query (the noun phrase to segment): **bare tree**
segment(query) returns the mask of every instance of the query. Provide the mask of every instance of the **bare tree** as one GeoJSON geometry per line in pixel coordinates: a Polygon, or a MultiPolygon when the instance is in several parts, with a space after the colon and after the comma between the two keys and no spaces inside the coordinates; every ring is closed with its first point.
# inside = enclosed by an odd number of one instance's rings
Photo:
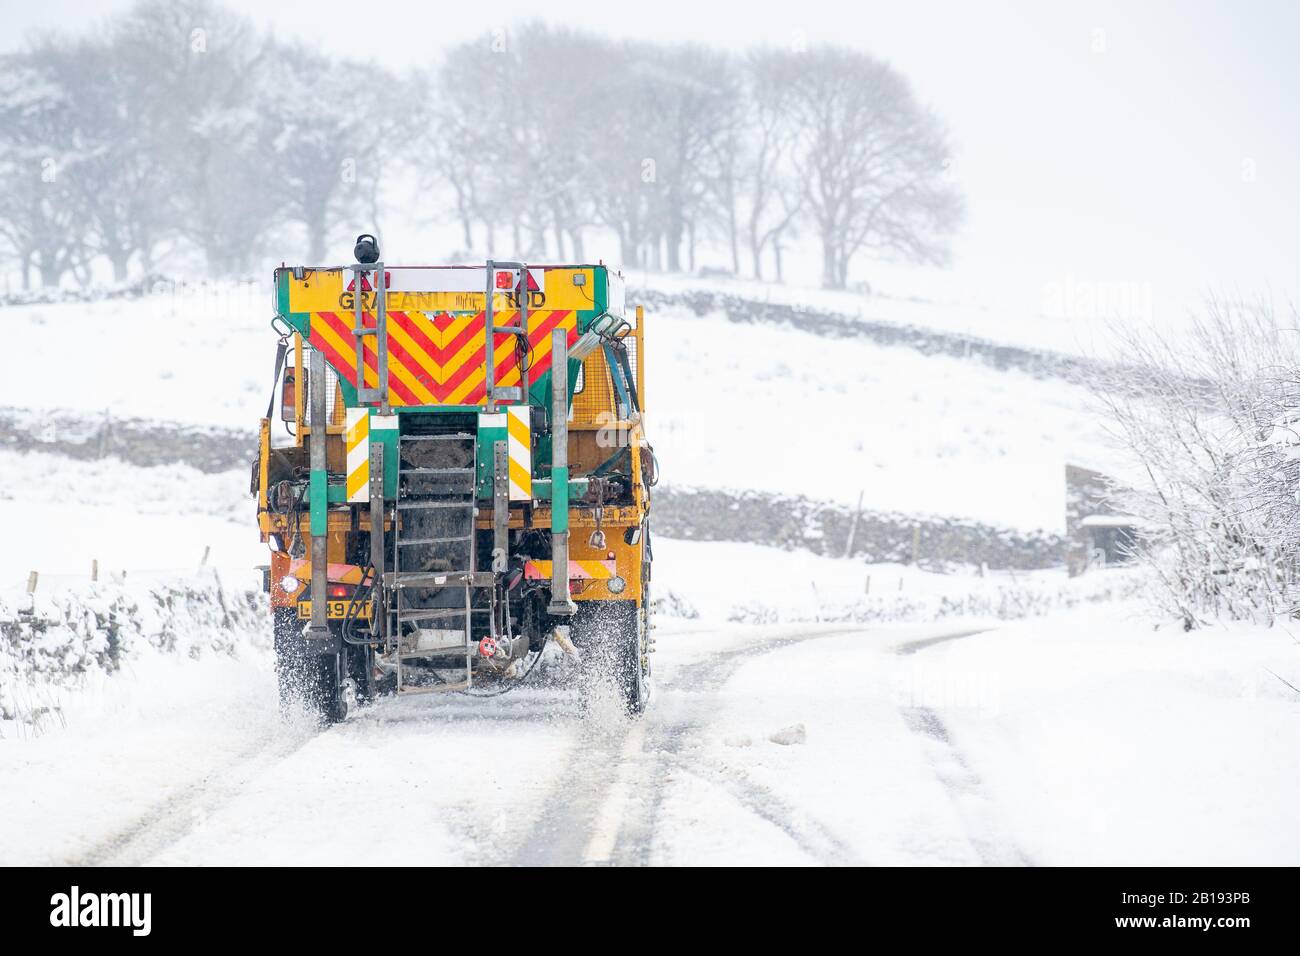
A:
{"type": "Polygon", "coordinates": [[[0,57],[0,234],[16,253],[20,264],[24,289],[29,287],[31,269],[37,270],[43,287],[57,287],[62,277],[84,254],[83,234],[68,186],[68,171],[80,158],[75,148],[74,124],[71,98],[49,59],[32,53],[0,57]]]}
{"type": "Polygon", "coordinates": [[[275,156],[275,129],[261,116],[257,94],[261,74],[273,56],[272,42],[256,33],[249,22],[210,0],[146,0],[112,23],[115,68],[130,74],[133,89],[149,107],[143,129],[148,136],[147,148],[163,159],[166,175],[153,185],[174,201],[168,217],[175,231],[203,251],[211,275],[243,274],[250,267],[259,245],[280,215],[280,204],[270,173],[275,156]]]}
{"type": "MultiPolygon", "coordinates": [[[[764,275],[762,260],[764,251],[768,246],[777,247],[783,235],[790,231],[803,208],[803,191],[792,159],[799,132],[791,121],[791,93],[799,60],[795,54],[756,50],[747,60],[748,107],[746,115],[744,161],[742,172],[747,203],[745,226],[753,276],[761,280],[764,275]]],[[[777,279],[781,278],[780,258],[776,255],[777,279]]]]}
{"type": "Polygon", "coordinates": [[[790,116],[800,134],[795,154],[809,214],[822,245],[824,287],[845,288],[851,260],[861,251],[915,263],[944,264],[948,256],[947,238],[960,220],[963,202],[942,175],[952,154],[941,122],[917,103],[906,80],[886,64],[862,53],[831,47],[800,54],[789,91],[790,116]]]}
{"type": "Polygon", "coordinates": [[[493,49],[498,38],[486,35],[450,49],[441,65],[433,74],[423,74],[417,81],[423,107],[424,134],[419,141],[429,161],[424,168],[424,186],[429,187],[444,183],[451,187],[466,249],[480,248],[495,253],[496,229],[509,218],[509,185],[516,166],[511,144],[511,106],[523,107],[515,92],[514,62],[507,53],[493,49]],[[474,227],[482,226],[485,242],[481,247],[474,240],[474,227]]]}
{"type": "Polygon", "coordinates": [[[86,254],[107,258],[115,281],[125,281],[131,261],[137,256],[144,271],[151,271],[155,248],[167,231],[168,198],[158,185],[166,173],[160,155],[149,146],[151,103],[133,86],[131,73],[116,69],[116,47],[97,38],[66,43],[48,41],[39,46],[39,55],[51,61],[68,94],[73,126],[72,135],[77,161],[65,172],[69,196],[85,229],[86,254]]]}
{"type": "Polygon", "coordinates": [[[346,215],[348,205],[364,205],[379,179],[380,142],[394,122],[378,93],[392,90],[396,81],[377,67],[332,59],[301,46],[280,47],[262,72],[257,98],[272,146],[270,174],[286,219],[302,224],[307,234],[306,261],[324,263],[331,227],[346,215]]]}
{"type": "Polygon", "coordinates": [[[654,195],[665,244],[665,267],[671,271],[680,271],[683,243],[691,226],[705,210],[706,182],[710,157],[715,157],[735,126],[739,100],[738,81],[732,60],[726,55],[694,44],[647,50],[633,68],[641,71],[650,93],[647,112],[637,118],[652,131],[652,148],[648,156],[655,161],[654,195]]]}

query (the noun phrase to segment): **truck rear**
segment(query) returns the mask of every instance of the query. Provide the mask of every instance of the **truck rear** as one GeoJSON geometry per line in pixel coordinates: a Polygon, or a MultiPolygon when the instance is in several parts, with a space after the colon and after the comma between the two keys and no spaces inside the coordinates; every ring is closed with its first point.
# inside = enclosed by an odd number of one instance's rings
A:
{"type": "Polygon", "coordinates": [[[274,272],[280,417],[290,438],[273,443],[272,412],[262,419],[254,480],[259,526],[271,552],[267,576],[282,698],[304,700],[327,721],[340,720],[353,704],[383,693],[496,695],[526,680],[550,641],[583,660],[583,672],[617,689],[630,713],[641,713],[649,698],[651,606],[650,494],[658,466],[644,434],[644,314],[626,307],[622,277],[602,264],[546,265],[490,261],[481,266],[387,267],[372,242],[358,241],[358,263],[339,267],[284,266],[274,272]]]}

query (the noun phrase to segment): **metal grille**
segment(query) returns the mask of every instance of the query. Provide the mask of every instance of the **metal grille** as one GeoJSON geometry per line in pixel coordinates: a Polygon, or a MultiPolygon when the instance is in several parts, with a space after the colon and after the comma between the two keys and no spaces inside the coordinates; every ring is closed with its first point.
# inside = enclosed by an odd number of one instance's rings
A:
{"type": "Polygon", "coordinates": [[[635,389],[638,379],[638,364],[639,360],[637,339],[635,335],[635,316],[629,319],[633,326],[633,331],[629,331],[623,339],[623,341],[627,348],[629,366],[631,371],[633,388],[635,389]]]}
{"type": "Polygon", "coordinates": [[[614,412],[614,395],[603,350],[597,349],[583,361],[576,386],[572,416],[575,424],[593,424],[600,423],[614,412]]]}
{"type": "MultiPolygon", "coordinates": [[[[327,390],[327,424],[332,425],[338,425],[343,423],[345,419],[345,408],[342,398],[338,375],[332,366],[327,365],[325,386],[327,390]]],[[[309,379],[307,388],[304,393],[303,414],[306,424],[311,425],[311,390],[316,384],[309,379]]]]}
{"type": "MultiPolygon", "coordinates": [[[[603,349],[597,349],[583,361],[575,385],[575,395],[573,403],[573,422],[578,423],[605,423],[616,411],[617,397],[610,378],[607,361],[603,349]]],[[[621,340],[627,348],[633,383],[635,387],[639,359],[635,334],[635,316],[628,318],[633,327],[621,340]]]]}

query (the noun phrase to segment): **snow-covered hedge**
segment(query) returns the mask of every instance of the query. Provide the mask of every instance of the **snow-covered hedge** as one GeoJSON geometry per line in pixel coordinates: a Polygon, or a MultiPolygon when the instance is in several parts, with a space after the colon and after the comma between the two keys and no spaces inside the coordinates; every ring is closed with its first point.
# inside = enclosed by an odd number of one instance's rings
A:
{"type": "Polygon", "coordinates": [[[967,587],[932,593],[866,595],[851,602],[828,602],[815,606],[805,603],[756,602],[732,609],[728,619],[735,622],[761,624],[819,621],[833,623],[884,623],[925,622],[958,617],[1009,620],[1045,615],[1057,610],[1088,603],[1129,599],[1145,592],[1151,585],[1142,572],[1118,569],[1067,580],[1056,578],[1027,578],[1018,582],[998,581],[972,581],[967,587]]]}
{"type": "Polygon", "coordinates": [[[233,654],[240,645],[268,646],[271,640],[264,594],[257,590],[227,586],[215,573],[198,579],[144,583],[97,583],[50,593],[0,592],[0,720],[29,720],[33,688],[70,687],[92,672],[110,673],[146,648],[197,658],[206,654],[233,654]]]}

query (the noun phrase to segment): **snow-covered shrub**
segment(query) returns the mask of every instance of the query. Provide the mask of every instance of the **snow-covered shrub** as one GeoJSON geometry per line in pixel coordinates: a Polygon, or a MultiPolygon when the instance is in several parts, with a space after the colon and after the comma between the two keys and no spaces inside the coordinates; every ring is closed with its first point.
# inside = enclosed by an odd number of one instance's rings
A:
{"type": "Polygon", "coordinates": [[[1118,509],[1135,517],[1139,533],[1135,551],[1155,571],[1164,608],[1181,619],[1188,630],[1204,619],[1221,617],[1266,622],[1296,609],[1295,586],[1300,543],[1300,512],[1295,495],[1300,484],[1300,378],[1300,341],[1294,314],[1282,322],[1268,305],[1212,299],[1189,333],[1173,337],[1150,332],[1120,333],[1132,370],[1094,381],[1095,391],[1114,426],[1113,430],[1135,461],[1134,478],[1114,485],[1112,497],[1118,509]]]}
{"type": "Polygon", "coordinates": [[[665,590],[661,595],[654,598],[654,607],[656,612],[675,618],[692,620],[700,617],[699,612],[690,601],[680,594],[671,590],[665,590]]]}

